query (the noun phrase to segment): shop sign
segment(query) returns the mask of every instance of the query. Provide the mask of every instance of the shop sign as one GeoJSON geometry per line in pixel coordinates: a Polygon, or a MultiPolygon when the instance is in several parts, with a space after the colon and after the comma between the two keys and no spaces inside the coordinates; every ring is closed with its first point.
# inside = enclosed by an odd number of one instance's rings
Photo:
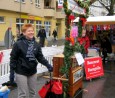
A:
{"type": "Polygon", "coordinates": [[[72,10],[72,12],[79,14],[85,14],[85,9],[78,6],[80,5],[76,4],[78,3],[73,0],[68,0],[68,9],[72,10]]]}
{"type": "Polygon", "coordinates": [[[58,0],[58,8],[63,8],[63,0],[58,0]]]}
{"type": "Polygon", "coordinates": [[[35,20],[35,16],[28,16],[28,19],[33,20],[35,20]]]}
{"type": "Polygon", "coordinates": [[[21,18],[25,19],[34,20],[42,20],[42,18],[38,16],[34,16],[30,15],[32,16],[28,15],[21,15],[21,18]]]}
{"type": "Polygon", "coordinates": [[[102,63],[102,58],[100,57],[91,57],[89,58],[85,58],[85,62],[84,64],[86,76],[87,81],[89,79],[90,79],[102,76],[104,75],[102,63]]]}

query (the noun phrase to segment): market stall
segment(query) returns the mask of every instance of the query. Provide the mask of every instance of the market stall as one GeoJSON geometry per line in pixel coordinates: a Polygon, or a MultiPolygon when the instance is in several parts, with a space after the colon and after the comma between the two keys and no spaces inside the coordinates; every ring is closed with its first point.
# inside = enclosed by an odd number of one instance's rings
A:
{"type": "MultiPolygon", "coordinates": [[[[87,30],[89,31],[89,38],[90,36],[91,40],[94,40],[92,42],[95,40],[99,40],[99,37],[103,38],[101,37],[106,36],[108,36],[112,45],[112,53],[115,53],[115,16],[99,16],[95,17],[88,17],[86,22],[87,26],[87,30]]],[[[72,22],[79,22],[79,17],[78,17],[72,22]]]]}
{"type": "MultiPolygon", "coordinates": [[[[107,25],[110,24],[108,25],[115,24],[115,16],[98,16],[96,17],[88,17],[86,23],[86,24],[93,25],[107,25]]],[[[72,22],[79,22],[79,17],[78,17],[72,22]]]]}

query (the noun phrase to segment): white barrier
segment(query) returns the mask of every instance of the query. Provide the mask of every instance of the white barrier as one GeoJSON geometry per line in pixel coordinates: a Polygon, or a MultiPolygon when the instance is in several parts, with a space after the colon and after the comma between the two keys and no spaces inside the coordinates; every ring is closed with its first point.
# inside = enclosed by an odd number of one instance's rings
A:
{"type": "MultiPolygon", "coordinates": [[[[9,65],[10,59],[10,55],[11,49],[7,49],[9,50],[4,50],[0,51],[0,85],[5,82],[9,81],[9,73],[10,69],[9,65]]],[[[61,47],[46,47],[42,48],[42,52],[45,57],[52,66],[53,64],[52,60],[54,55],[63,53],[63,46],[59,46],[61,47]]],[[[41,64],[39,63],[38,62],[37,69],[37,74],[42,73],[47,71],[47,68],[41,64]]]]}

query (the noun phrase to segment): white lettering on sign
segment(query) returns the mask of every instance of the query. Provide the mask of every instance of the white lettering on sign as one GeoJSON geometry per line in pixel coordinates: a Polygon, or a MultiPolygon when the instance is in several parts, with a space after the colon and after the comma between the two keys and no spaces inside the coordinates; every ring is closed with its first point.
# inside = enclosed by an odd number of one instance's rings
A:
{"type": "Polygon", "coordinates": [[[88,68],[88,72],[92,72],[100,70],[101,68],[102,67],[98,66],[94,68],[88,68]]]}
{"type": "Polygon", "coordinates": [[[99,60],[94,60],[96,61],[87,61],[87,65],[94,64],[100,63],[99,62],[99,60]]]}

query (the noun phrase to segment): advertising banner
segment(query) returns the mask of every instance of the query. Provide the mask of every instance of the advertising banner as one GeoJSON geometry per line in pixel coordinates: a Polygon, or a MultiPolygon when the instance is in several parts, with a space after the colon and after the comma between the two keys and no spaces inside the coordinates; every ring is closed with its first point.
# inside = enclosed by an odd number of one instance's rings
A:
{"type": "Polygon", "coordinates": [[[87,81],[88,79],[97,78],[95,77],[103,76],[104,75],[102,63],[102,58],[100,57],[92,57],[88,58],[85,58],[85,63],[84,64],[86,76],[87,81]]]}
{"type": "Polygon", "coordinates": [[[58,0],[58,8],[63,8],[63,0],[58,0]]]}

